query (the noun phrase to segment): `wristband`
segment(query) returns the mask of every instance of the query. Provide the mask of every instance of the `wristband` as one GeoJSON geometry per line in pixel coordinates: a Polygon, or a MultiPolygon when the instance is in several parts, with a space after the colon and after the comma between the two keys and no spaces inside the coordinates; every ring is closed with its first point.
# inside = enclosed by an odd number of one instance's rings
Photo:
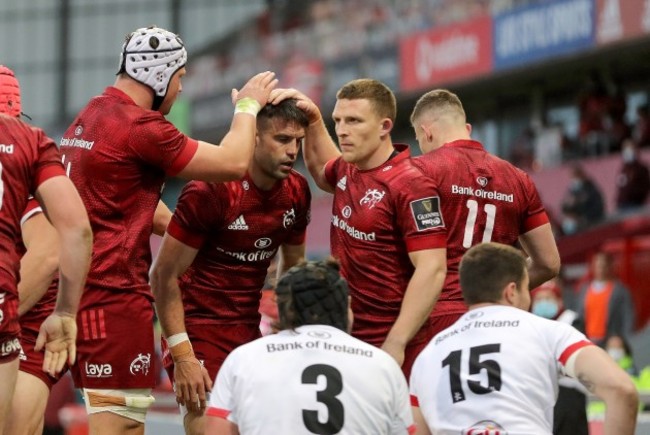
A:
{"type": "Polygon", "coordinates": [[[168,347],[170,348],[175,346],[179,344],[184,341],[190,341],[188,334],[186,332],[175,334],[167,338],[168,347]]]}
{"type": "Polygon", "coordinates": [[[246,113],[251,115],[256,116],[261,109],[261,105],[258,101],[251,97],[244,97],[236,102],[234,114],[242,113],[246,113]]]}

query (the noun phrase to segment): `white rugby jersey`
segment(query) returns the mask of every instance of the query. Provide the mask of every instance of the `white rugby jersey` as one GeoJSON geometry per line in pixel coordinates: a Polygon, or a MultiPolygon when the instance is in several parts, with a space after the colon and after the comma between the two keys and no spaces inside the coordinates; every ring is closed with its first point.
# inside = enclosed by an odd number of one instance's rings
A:
{"type": "Polygon", "coordinates": [[[237,424],[241,435],[278,433],[295,434],[406,434],[415,431],[409,400],[407,382],[394,359],[380,349],[356,339],[334,327],[319,325],[306,325],[293,330],[286,330],[273,335],[266,336],[237,348],[227,358],[218,374],[212,393],[207,414],[225,418],[237,424]]]}
{"type": "Polygon", "coordinates": [[[582,333],[567,324],[542,318],[513,307],[498,305],[491,305],[469,311],[450,327],[436,335],[415,361],[410,380],[411,401],[414,406],[419,406],[432,434],[480,434],[539,435],[552,433],[553,410],[558,390],[558,380],[569,357],[580,348],[591,344],[582,333]]]}

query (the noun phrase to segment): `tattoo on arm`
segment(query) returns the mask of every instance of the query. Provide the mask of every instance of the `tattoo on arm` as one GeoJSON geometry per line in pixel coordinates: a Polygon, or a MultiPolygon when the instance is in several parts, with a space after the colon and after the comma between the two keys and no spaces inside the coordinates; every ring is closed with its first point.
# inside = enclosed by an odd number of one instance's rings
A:
{"type": "Polygon", "coordinates": [[[585,374],[579,374],[578,377],[579,382],[590,392],[593,393],[595,389],[593,382],[588,379],[585,374]]]}

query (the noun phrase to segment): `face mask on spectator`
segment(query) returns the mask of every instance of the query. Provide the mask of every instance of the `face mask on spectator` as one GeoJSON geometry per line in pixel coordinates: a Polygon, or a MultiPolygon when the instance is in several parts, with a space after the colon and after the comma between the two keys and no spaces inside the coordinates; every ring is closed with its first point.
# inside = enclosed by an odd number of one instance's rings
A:
{"type": "Polygon", "coordinates": [[[557,302],[549,300],[541,300],[534,303],[532,310],[533,314],[542,317],[549,319],[555,318],[559,310],[559,306],[557,302]]]}
{"type": "Polygon", "coordinates": [[[617,362],[618,362],[623,358],[625,357],[625,353],[624,349],[620,348],[608,348],[607,351],[611,358],[617,362]]]}
{"type": "Polygon", "coordinates": [[[579,179],[572,179],[570,187],[571,191],[575,192],[581,189],[583,185],[583,180],[579,179]]]}
{"type": "Polygon", "coordinates": [[[627,147],[623,149],[622,154],[622,160],[626,163],[630,163],[634,161],[635,159],[635,153],[634,149],[630,147],[627,147]]]}
{"type": "Polygon", "coordinates": [[[565,218],[562,222],[561,226],[562,226],[563,233],[567,235],[574,234],[577,230],[578,224],[576,220],[571,218],[565,218]]]}

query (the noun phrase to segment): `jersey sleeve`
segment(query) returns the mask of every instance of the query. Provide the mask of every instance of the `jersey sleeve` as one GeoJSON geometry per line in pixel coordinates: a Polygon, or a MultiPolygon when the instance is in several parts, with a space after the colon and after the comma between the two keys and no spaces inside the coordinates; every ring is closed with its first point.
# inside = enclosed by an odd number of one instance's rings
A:
{"type": "Polygon", "coordinates": [[[431,179],[423,175],[418,168],[410,165],[400,175],[399,181],[393,184],[391,190],[395,200],[395,206],[397,224],[402,234],[409,252],[428,249],[445,248],[447,241],[447,228],[442,212],[441,198],[436,187],[431,179]]]}
{"type": "Polygon", "coordinates": [[[38,202],[34,197],[30,196],[30,197],[21,217],[20,224],[21,226],[26,222],[32,217],[38,214],[43,212],[42,208],[38,202]]]}
{"type": "Polygon", "coordinates": [[[522,171],[524,178],[524,187],[526,191],[526,197],[525,210],[520,231],[521,235],[549,222],[549,220],[538,192],[532,180],[528,175],[522,171]]]}
{"type": "Polygon", "coordinates": [[[401,435],[405,433],[411,434],[415,432],[415,427],[409,396],[409,388],[402,372],[398,367],[394,370],[395,386],[396,390],[395,399],[395,410],[396,414],[392,426],[391,435],[401,435]]]}
{"type": "Polygon", "coordinates": [[[285,243],[289,245],[300,245],[305,243],[306,230],[311,218],[311,194],[307,180],[302,179],[295,193],[298,197],[296,202],[299,206],[296,212],[296,222],[292,229],[290,234],[285,243]]]}
{"type": "Polygon", "coordinates": [[[66,175],[58,148],[55,142],[50,138],[41,130],[37,128],[38,152],[38,159],[36,163],[36,168],[33,189],[34,190],[41,184],[48,179],[57,176],[66,175]]]}
{"type": "Polygon", "coordinates": [[[550,321],[553,328],[553,334],[546,335],[547,337],[552,338],[551,348],[553,349],[555,358],[558,362],[563,373],[567,362],[574,353],[580,349],[594,344],[586,338],[586,336],[570,325],[560,322],[554,321],[550,321]]]}
{"type": "Polygon", "coordinates": [[[235,397],[234,399],[233,385],[234,377],[233,368],[237,365],[232,363],[236,356],[230,354],[226,359],[219,371],[212,391],[206,415],[226,419],[237,424],[236,418],[233,414],[235,397]]]}
{"type": "Polygon", "coordinates": [[[325,165],[324,172],[325,178],[329,185],[333,187],[336,186],[337,180],[337,174],[340,164],[342,157],[338,157],[329,161],[325,165]]]}
{"type": "Polygon", "coordinates": [[[225,189],[220,189],[214,184],[198,181],[193,181],[186,184],[181,193],[176,208],[168,226],[167,231],[170,235],[183,243],[196,249],[201,247],[210,231],[222,224],[222,217],[225,211],[223,205],[225,189]]]}
{"type": "Polygon", "coordinates": [[[176,175],[186,167],[198,149],[198,142],[186,136],[160,114],[155,111],[140,118],[135,125],[131,135],[130,146],[139,157],[146,162],[162,169],[170,176],[176,175]]]}

